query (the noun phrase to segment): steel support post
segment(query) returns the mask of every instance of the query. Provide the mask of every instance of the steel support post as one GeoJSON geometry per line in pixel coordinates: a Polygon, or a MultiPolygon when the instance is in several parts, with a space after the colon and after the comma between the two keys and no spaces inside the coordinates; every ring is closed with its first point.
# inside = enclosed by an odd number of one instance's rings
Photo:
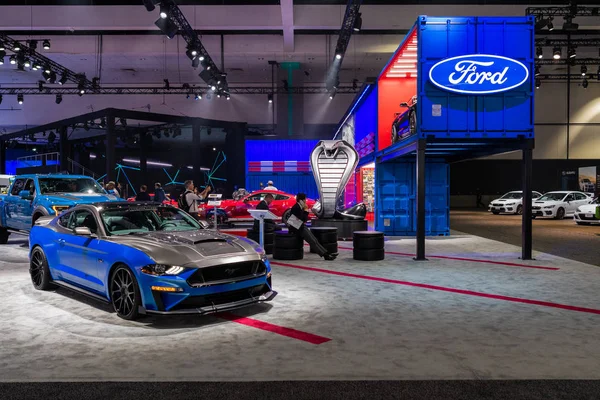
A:
{"type": "Polygon", "coordinates": [[[116,177],[116,171],[115,173],[116,163],[116,143],[115,118],[112,114],[106,117],[106,151],[105,155],[106,161],[106,181],[115,181],[116,177]]]}
{"type": "Polygon", "coordinates": [[[522,254],[521,258],[524,260],[532,260],[532,167],[533,140],[528,140],[525,144],[525,146],[522,151],[522,181],[523,201],[522,224],[522,254]]]}
{"type": "Polygon", "coordinates": [[[419,139],[418,143],[416,165],[417,199],[417,218],[416,241],[417,248],[415,260],[419,261],[426,260],[425,255],[425,218],[426,214],[425,207],[425,161],[426,139],[419,139]]]}

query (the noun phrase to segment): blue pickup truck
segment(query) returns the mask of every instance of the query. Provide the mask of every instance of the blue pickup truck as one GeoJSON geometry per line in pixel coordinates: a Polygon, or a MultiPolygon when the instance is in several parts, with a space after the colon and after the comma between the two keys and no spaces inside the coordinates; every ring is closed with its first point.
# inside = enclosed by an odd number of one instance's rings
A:
{"type": "Polygon", "coordinates": [[[113,195],[108,194],[95,180],[88,176],[59,174],[50,174],[48,175],[22,175],[16,176],[6,195],[0,195],[0,244],[6,244],[11,232],[27,234],[37,219],[42,216],[55,215],[77,204],[111,201],[124,201],[113,195]]]}

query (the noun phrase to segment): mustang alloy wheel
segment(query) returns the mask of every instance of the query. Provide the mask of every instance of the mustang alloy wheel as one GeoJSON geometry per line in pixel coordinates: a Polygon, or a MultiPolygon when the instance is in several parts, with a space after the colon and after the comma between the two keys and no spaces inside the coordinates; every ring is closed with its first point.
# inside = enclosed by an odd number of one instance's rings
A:
{"type": "Polygon", "coordinates": [[[125,266],[120,266],[115,269],[112,275],[110,282],[110,290],[111,302],[115,311],[119,317],[129,320],[137,319],[139,315],[138,309],[141,304],[141,297],[137,281],[130,269],[125,266]]]}
{"type": "Polygon", "coordinates": [[[29,270],[33,285],[35,289],[40,290],[48,290],[54,288],[54,286],[51,282],[51,278],[49,270],[48,265],[47,259],[41,247],[36,247],[31,251],[30,262],[30,268],[29,270]]]}

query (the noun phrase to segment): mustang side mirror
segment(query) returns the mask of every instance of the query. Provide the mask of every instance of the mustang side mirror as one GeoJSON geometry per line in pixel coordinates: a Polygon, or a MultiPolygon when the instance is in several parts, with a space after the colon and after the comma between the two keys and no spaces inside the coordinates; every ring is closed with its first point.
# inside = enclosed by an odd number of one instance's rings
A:
{"type": "Polygon", "coordinates": [[[29,200],[33,198],[29,190],[23,190],[19,192],[19,197],[22,199],[29,200]]]}
{"type": "Polygon", "coordinates": [[[76,235],[83,236],[92,236],[92,234],[91,230],[87,227],[77,227],[73,230],[76,235]]]}
{"type": "Polygon", "coordinates": [[[408,103],[406,102],[401,102],[400,105],[402,107],[408,107],[408,103]]]}

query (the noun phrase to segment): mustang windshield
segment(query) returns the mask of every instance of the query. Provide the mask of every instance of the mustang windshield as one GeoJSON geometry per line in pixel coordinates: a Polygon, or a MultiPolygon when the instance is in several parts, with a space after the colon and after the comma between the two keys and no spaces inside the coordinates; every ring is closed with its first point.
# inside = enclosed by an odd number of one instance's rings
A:
{"type": "Polygon", "coordinates": [[[501,199],[520,199],[523,197],[521,192],[509,192],[502,196],[501,199]]]}
{"type": "Polygon", "coordinates": [[[63,178],[39,178],[39,182],[41,194],[64,193],[77,193],[100,194],[106,194],[105,190],[93,179],[89,178],[70,178],[67,177],[63,178]]]}
{"type": "Polygon", "coordinates": [[[562,192],[559,192],[555,193],[548,193],[536,200],[538,201],[560,201],[568,194],[563,192],[562,192]]]}
{"type": "Polygon", "coordinates": [[[104,224],[107,232],[111,235],[120,235],[161,231],[181,231],[202,229],[202,227],[196,220],[185,213],[177,209],[169,207],[129,207],[131,208],[113,209],[107,209],[100,212],[104,224]]]}

